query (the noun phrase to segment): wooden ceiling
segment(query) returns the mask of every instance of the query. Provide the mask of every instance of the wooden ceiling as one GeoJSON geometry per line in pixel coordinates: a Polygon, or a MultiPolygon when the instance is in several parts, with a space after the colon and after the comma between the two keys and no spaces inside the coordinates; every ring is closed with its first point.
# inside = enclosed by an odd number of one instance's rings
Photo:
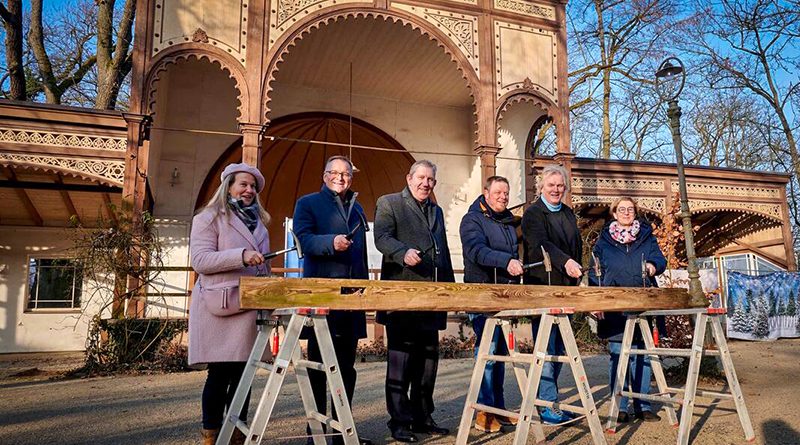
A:
{"type": "Polygon", "coordinates": [[[76,216],[82,225],[89,227],[96,227],[99,217],[110,218],[108,204],[121,205],[121,189],[105,186],[89,181],[56,173],[0,166],[0,225],[56,227],[69,227],[72,215],[76,216]]]}
{"type": "MultiPolygon", "coordinates": [[[[270,230],[271,246],[283,246],[284,240],[282,225],[285,218],[293,215],[295,203],[301,196],[319,191],[322,186],[322,174],[326,160],[333,155],[349,155],[349,148],[282,139],[273,141],[265,140],[261,160],[261,170],[266,180],[266,187],[259,197],[273,219],[270,230]]],[[[393,148],[400,152],[353,149],[351,158],[357,170],[354,176],[352,189],[359,193],[358,200],[370,221],[374,218],[376,200],[382,195],[399,191],[406,186],[405,176],[414,160],[396,141],[375,127],[356,119],[353,123],[352,143],[358,145],[393,148]]],[[[324,141],[347,144],[349,139],[349,124],[345,116],[326,113],[306,113],[277,119],[270,124],[266,135],[291,139],[324,141]]],[[[219,185],[219,175],[227,164],[241,161],[241,146],[228,149],[211,169],[198,196],[196,209],[205,204],[219,185]]]]}
{"type": "Polygon", "coordinates": [[[291,85],[348,93],[349,89],[350,63],[353,64],[353,95],[382,97],[411,102],[444,106],[463,107],[471,106],[473,101],[466,83],[456,65],[445,52],[426,36],[406,25],[388,20],[357,18],[350,17],[321,26],[307,35],[293,47],[278,66],[279,70],[275,77],[275,82],[283,86],[272,85],[276,90],[291,85]]]}

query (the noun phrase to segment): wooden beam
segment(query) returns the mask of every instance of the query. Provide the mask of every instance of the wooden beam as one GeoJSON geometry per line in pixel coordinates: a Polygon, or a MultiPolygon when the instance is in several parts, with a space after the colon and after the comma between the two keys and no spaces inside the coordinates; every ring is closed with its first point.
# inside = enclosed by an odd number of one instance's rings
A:
{"type": "Polygon", "coordinates": [[[617,311],[691,308],[687,289],[676,288],[567,287],[563,286],[504,285],[393,281],[324,279],[318,278],[280,278],[242,277],[240,281],[240,300],[242,309],[272,309],[292,307],[322,307],[339,310],[395,310],[488,312],[502,310],[556,307],[573,307],[577,311],[617,311]],[[360,293],[352,294],[355,289],[363,289],[360,293]]]}
{"type": "Polygon", "coordinates": [[[122,188],[120,187],[101,185],[63,183],[63,181],[59,183],[47,183],[12,180],[0,180],[0,188],[26,189],[39,190],[49,190],[86,192],[103,193],[121,193],[122,188]]]}
{"type": "Polygon", "coordinates": [[[112,202],[110,197],[108,193],[103,193],[103,197],[104,205],[106,211],[114,226],[117,227],[118,223],[117,217],[112,208],[112,202]]]}
{"type": "MultiPolygon", "coordinates": [[[[34,221],[35,225],[39,226],[43,226],[43,220],[26,191],[20,188],[16,190],[17,194],[30,216],[34,221]]],[[[7,167],[7,171],[11,182],[17,183],[19,182],[13,169],[7,167]]]]}
{"type": "MultiPolygon", "coordinates": [[[[59,189],[59,193],[60,193],[65,205],[70,213],[70,220],[74,214],[74,216],[79,224],[81,223],[80,217],[76,208],[69,194],[69,192],[65,189],[59,189]]],[[[55,180],[57,185],[64,186],[63,178],[61,174],[57,174],[55,180]]]]}

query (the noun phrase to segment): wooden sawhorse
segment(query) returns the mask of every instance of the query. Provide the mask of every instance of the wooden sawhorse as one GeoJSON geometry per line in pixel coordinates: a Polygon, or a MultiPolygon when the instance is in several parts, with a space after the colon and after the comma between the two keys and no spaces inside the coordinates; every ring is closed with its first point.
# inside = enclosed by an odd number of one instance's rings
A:
{"type": "Polygon", "coordinates": [[[468,439],[473,417],[478,410],[519,419],[513,445],[522,445],[527,443],[530,428],[533,428],[534,437],[537,443],[543,442],[545,438],[536,407],[549,407],[580,414],[587,418],[594,445],[602,445],[606,443],[602,427],[570,323],[569,314],[575,313],[573,308],[547,308],[530,310],[514,310],[502,311],[487,319],[479,345],[478,353],[457,435],[456,445],[465,445],[468,439]],[[478,404],[477,400],[486,365],[489,360],[511,363],[523,398],[519,413],[478,404]],[[548,361],[566,363],[570,365],[581,401],[583,406],[573,406],[536,399],[544,363],[548,361]],[[523,354],[516,351],[514,345],[508,340],[511,329],[511,322],[523,317],[541,317],[539,329],[536,337],[533,354],[523,354]],[[547,344],[554,326],[559,329],[566,349],[566,356],[557,356],[547,355],[547,344]],[[503,329],[503,341],[507,341],[509,356],[490,355],[488,351],[497,325],[503,329]],[[530,372],[526,373],[525,365],[530,365],[530,372]]]}
{"type": "Polygon", "coordinates": [[[733,399],[747,442],[754,441],[755,435],[731,358],[730,353],[720,319],[727,311],[723,308],[699,308],[697,309],[648,311],[640,313],[628,313],[624,332],[615,385],[612,394],[607,431],[613,434],[616,430],[617,417],[622,396],[664,403],[668,421],[678,427],[677,445],[688,445],[694,405],[697,396],[719,399],[733,399]],[[653,336],[647,317],[661,315],[687,315],[696,317],[692,349],[683,349],[657,348],[654,343],[653,336]],[[649,355],[651,359],[651,366],[659,391],[656,395],[636,393],[624,390],[623,385],[625,381],[631,354],[640,355],[649,355]],[[728,393],[702,390],[697,389],[701,359],[704,355],[720,357],[730,390],[728,393]],[[659,356],[670,356],[689,357],[689,364],[685,388],[672,388],[667,385],[659,356]],[[635,329],[638,324],[645,344],[645,349],[631,349],[635,329]],[[710,322],[712,333],[718,350],[705,350],[706,327],[710,322]],[[679,423],[673,405],[682,406],[681,414],[679,423]]]}
{"type": "Polygon", "coordinates": [[[241,379],[219,434],[216,445],[228,445],[234,430],[239,429],[245,436],[245,445],[257,445],[261,443],[289,366],[294,365],[302,400],[315,445],[326,445],[322,424],[342,434],[345,445],[359,445],[358,437],[336,358],[326,317],[329,309],[315,308],[292,308],[273,310],[268,319],[261,310],[257,322],[258,334],[241,379]],[[308,375],[308,369],[318,370],[326,373],[330,391],[333,396],[333,406],[338,416],[338,421],[317,411],[308,375]],[[239,416],[259,368],[269,370],[269,377],[252,420],[249,424],[240,420],[239,416]],[[312,327],[317,338],[322,359],[322,363],[302,359],[299,342],[301,330],[305,326],[312,327]],[[268,345],[272,332],[277,330],[287,316],[289,319],[282,344],[272,364],[261,361],[268,345]]]}

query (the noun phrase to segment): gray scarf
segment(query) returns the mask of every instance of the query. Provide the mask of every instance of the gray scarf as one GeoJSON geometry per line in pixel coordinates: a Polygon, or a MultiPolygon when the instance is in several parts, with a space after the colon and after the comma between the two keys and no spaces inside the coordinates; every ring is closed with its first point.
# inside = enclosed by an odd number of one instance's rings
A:
{"type": "Polygon", "coordinates": [[[258,209],[258,205],[255,200],[250,206],[245,206],[242,200],[237,200],[230,196],[228,196],[228,205],[236,215],[247,227],[251,233],[256,229],[259,215],[258,209]]]}

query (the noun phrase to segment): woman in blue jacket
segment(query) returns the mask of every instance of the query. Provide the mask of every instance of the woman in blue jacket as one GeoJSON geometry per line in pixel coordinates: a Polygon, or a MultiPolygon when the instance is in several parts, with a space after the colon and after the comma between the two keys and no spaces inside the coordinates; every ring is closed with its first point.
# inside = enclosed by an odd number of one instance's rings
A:
{"type": "MultiPolygon", "coordinates": [[[[644,219],[637,218],[638,207],[636,201],[628,196],[615,199],[610,209],[613,220],[604,227],[593,250],[602,271],[601,277],[592,276],[593,282],[605,286],[630,287],[657,287],[655,276],[663,273],[666,267],[666,260],[659,247],[649,222],[644,219]]],[[[610,355],[610,388],[614,388],[626,318],[622,313],[617,312],[593,313],[598,319],[598,337],[607,339],[610,355]]],[[[650,356],[630,355],[628,380],[633,392],[645,394],[649,393],[651,378],[650,356]]],[[[634,399],[634,415],[638,418],[647,421],[660,421],[659,416],[652,411],[650,403],[646,400],[634,399]]],[[[620,412],[617,421],[623,423],[630,421],[628,410],[628,397],[622,397],[620,404],[620,412]]],[[[643,340],[637,329],[631,348],[644,348],[643,340]]]]}

